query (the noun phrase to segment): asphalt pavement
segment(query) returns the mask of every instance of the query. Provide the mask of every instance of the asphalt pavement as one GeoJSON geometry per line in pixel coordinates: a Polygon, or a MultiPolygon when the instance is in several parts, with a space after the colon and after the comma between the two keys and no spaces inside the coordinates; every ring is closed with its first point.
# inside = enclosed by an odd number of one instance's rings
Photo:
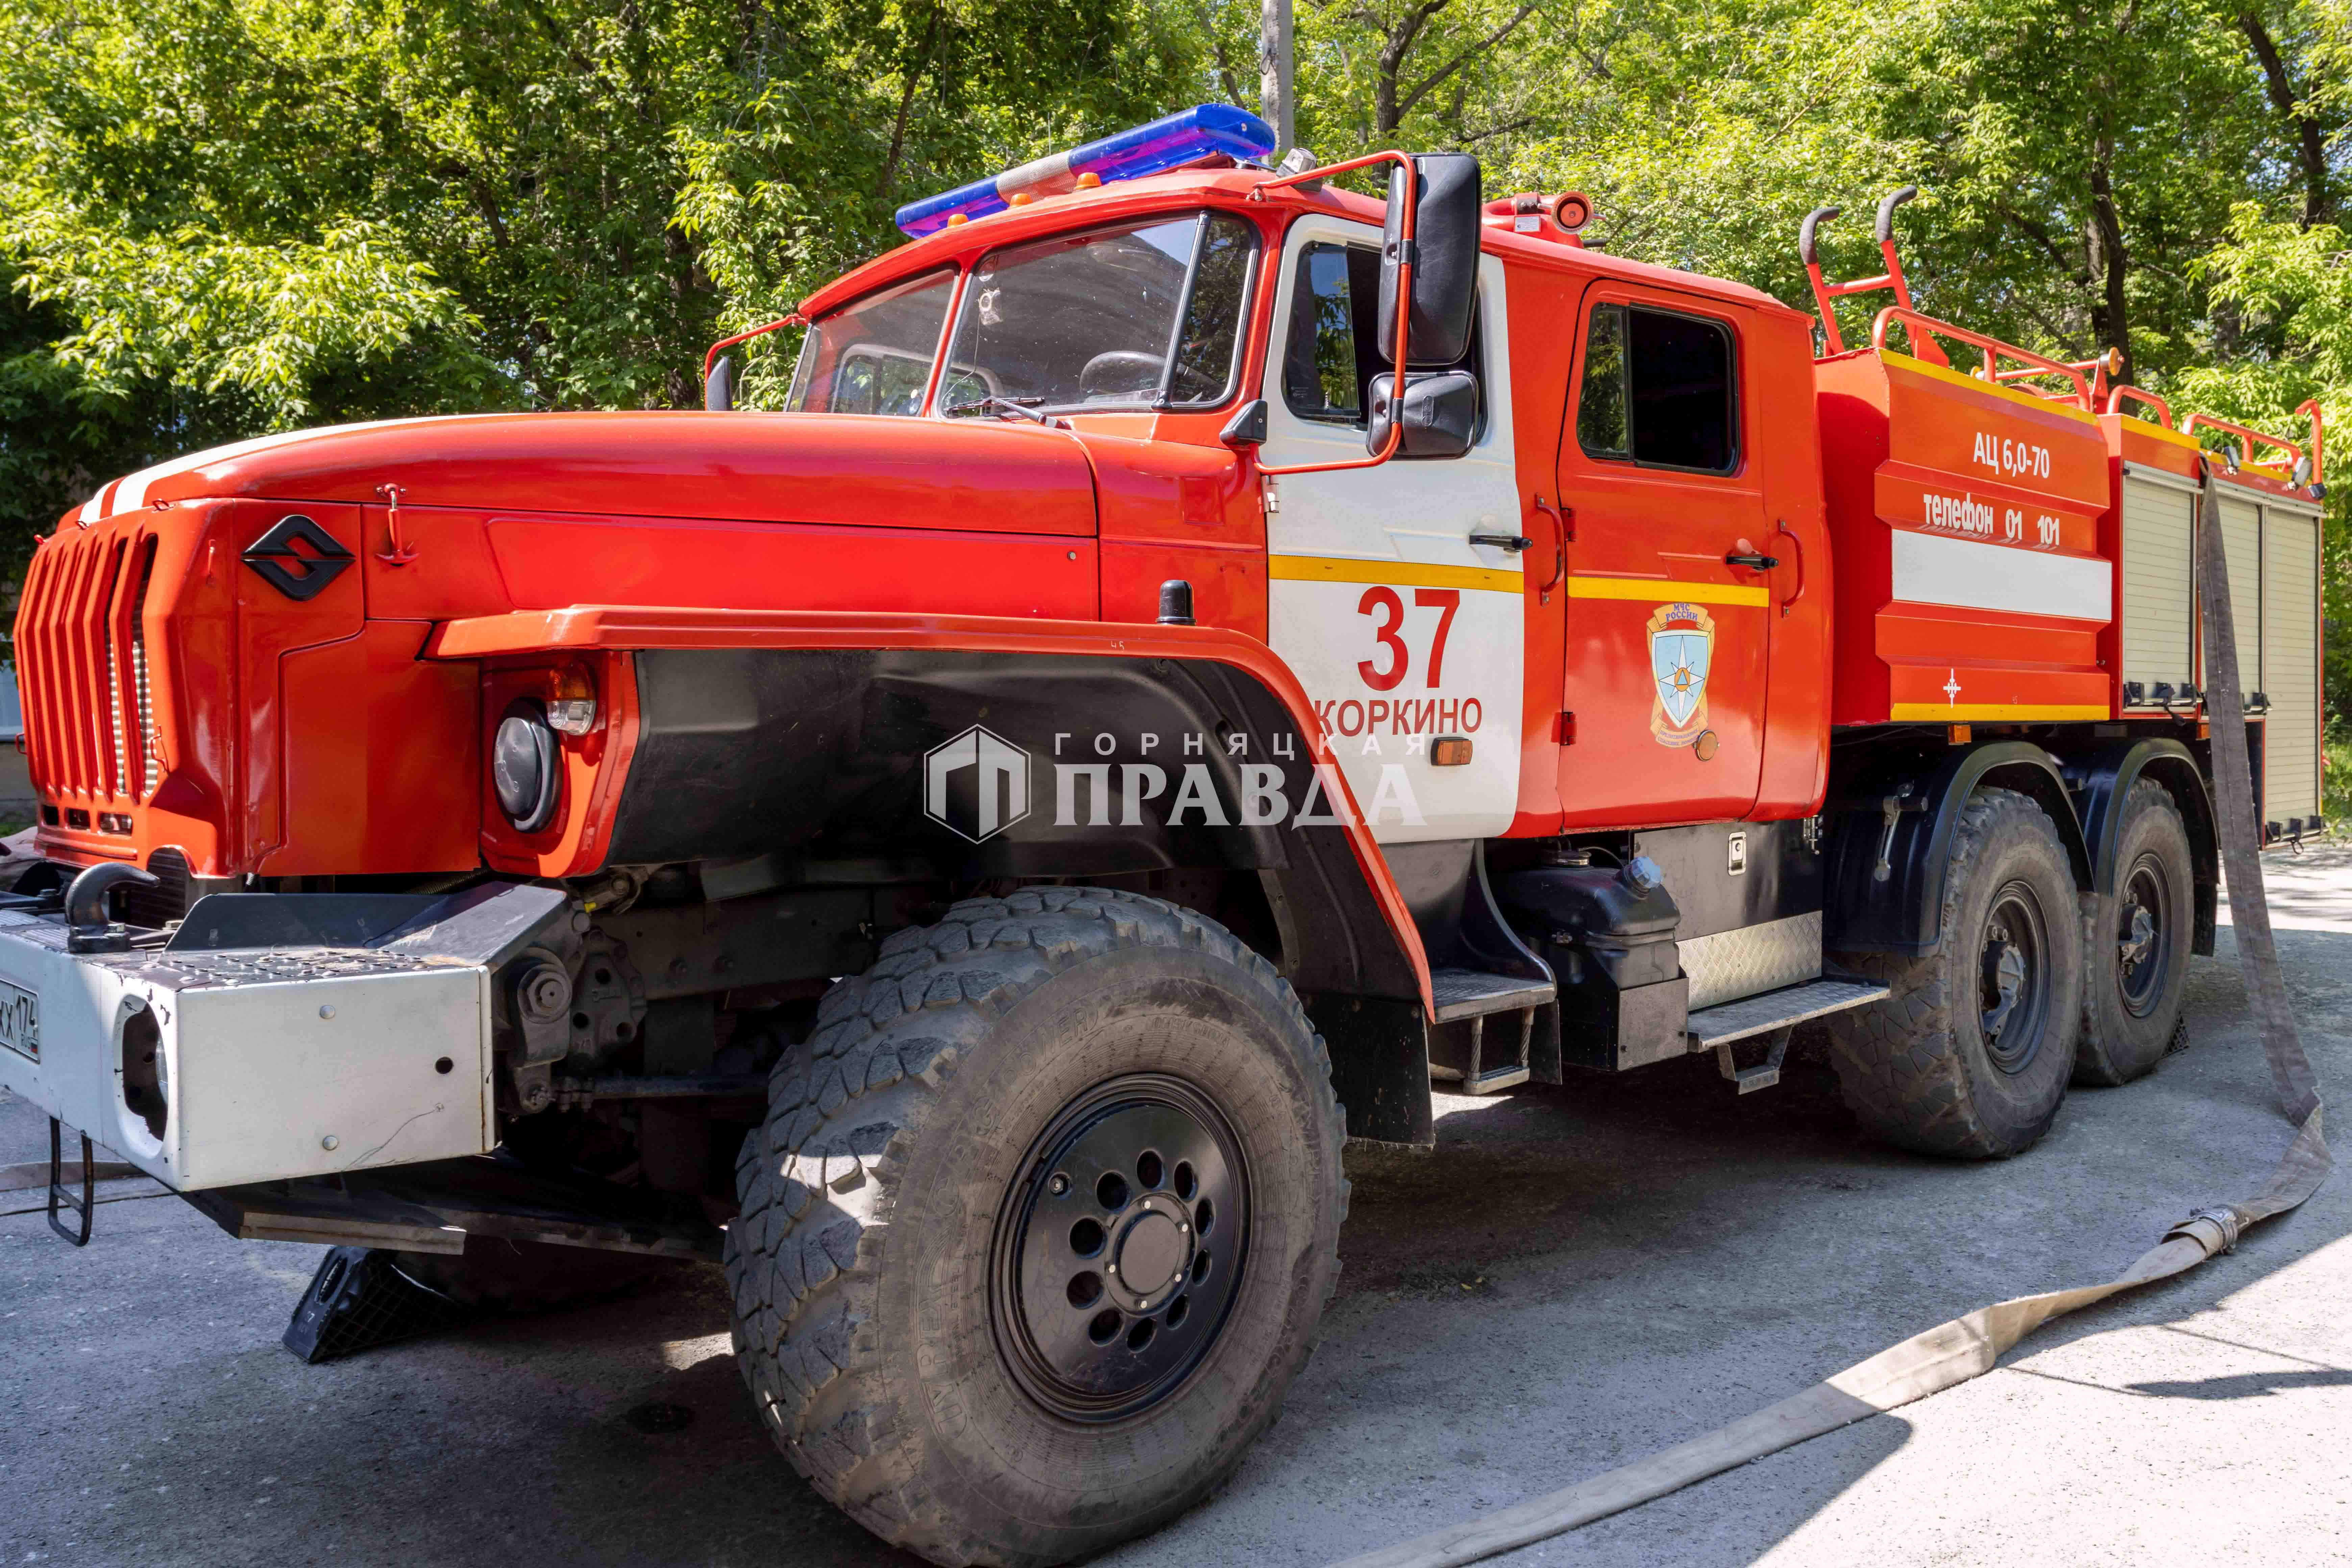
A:
{"type": "MultiPolygon", "coordinates": [[[[1231,1563],[1314,1565],[1558,1488],[1729,1421],[1931,1324],[2011,1294],[2110,1278],[2191,1208],[2251,1192],[2284,1146],[2224,929],[2221,957],[2195,965],[2187,1047],[2137,1086],[2074,1092],[2047,1142],[2016,1161],[1958,1166],[1884,1151],[1856,1135],[1820,1054],[1801,1043],[1780,1088],[1738,1098],[1704,1058],[1482,1100],[1443,1097],[1433,1154],[1356,1152],[1342,1290],[1283,1418],[1218,1496],[1166,1531],[1101,1561],[1130,1568],[1231,1563]]],[[[0,1563],[477,1565],[555,1563],[782,1568],[900,1562],[809,1493],[758,1428],[727,1351],[725,1296],[713,1271],[689,1270],[620,1302],[472,1327],[314,1368],[278,1343],[320,1249],[233,1241],[182,1203],[126,1183],[78,1253],[30,1213],[0,1216],[0,1563]]],[[[1502,1560],[1516,1564],[2304,1564],[2352,1559],[2352,1169],[2305,1205],[2190,1275],[2053,1324],[1987,1377],[1502,1560]]],[[[2267,857],[2286,973],[2320,1074],[2352,1105],[2352,850],[2267,857]]],[[[0,1104],[0,1164],[46,1156],[46,1122],[18,1101],[0,1104]]],[[[37,1193],[0,1193],[0,1210],[31,1207],[37,1193]]]]}

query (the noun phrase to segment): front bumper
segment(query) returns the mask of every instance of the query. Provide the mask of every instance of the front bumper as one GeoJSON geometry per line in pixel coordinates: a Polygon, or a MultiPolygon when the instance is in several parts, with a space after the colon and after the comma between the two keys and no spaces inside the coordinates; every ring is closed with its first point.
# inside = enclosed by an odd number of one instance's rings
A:
{"type": "Polygon", "coordinates": [[[179,1192],[314,1176],[486,1152],[495,1144],[491,987],[496,968],[562,910],[562,896],[552,889],[510,884],[439,899],[313,895],[217,895],[200,900],[164,944],[118,953],[70,953],[61,915],[0,909],[0,1001],[15,1012],[0,1051],[0,1085],[117,1151],[130,1163],[179,1192]]]}

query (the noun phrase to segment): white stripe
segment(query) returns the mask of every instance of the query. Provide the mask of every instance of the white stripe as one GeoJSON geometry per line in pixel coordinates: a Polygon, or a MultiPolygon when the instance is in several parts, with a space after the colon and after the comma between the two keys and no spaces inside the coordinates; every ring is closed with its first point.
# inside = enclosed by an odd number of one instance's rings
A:
{"type": "Polygon", "coordinates": [[[2105,562],[1896,529],[1893,531],[1893,596],[1898,600],[1949,606],[2068,617],[2105,623],[2112,618],[2112,567],[2105,562]]]}
{"type": "Polygon", "coordinates": [[[150,489],[161,480],[210,465],[305,441],[365,428],[383,428],[448,416],[415,416],[410,418],[346,424],[258,437],[192,453],[136,472],[121,481],[110,507],[102,512],[97,510],[104,490],[93,496],[82,510],[83,521],[96,521],[99,517],[138,510],[146,504],[150,489]]]}

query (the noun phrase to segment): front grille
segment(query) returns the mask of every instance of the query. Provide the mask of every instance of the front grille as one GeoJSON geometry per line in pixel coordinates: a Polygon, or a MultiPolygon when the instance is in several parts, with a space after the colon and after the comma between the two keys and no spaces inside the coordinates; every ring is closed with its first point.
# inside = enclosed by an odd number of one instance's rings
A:
{"type": "Polygon", "coordinates": [[[157,540],[144,531],[66,531],[38,552],[26,578],[16,629],[16,652],[27,741],[37,784],[46,795],[73,797],[87,805],[137,804],[160,783],[161,768],[140,612],[152,576],[157,540]]]}
{"type": "Polygon", "coordinates": [[[120,916],[131,925],[157,929],[184,917],[190,901],[190,868],[184,852],[173,846],[156,849],[148,858],[146,869],[159,879],[155,886],[134,885],[123,888],[117,896],[120,916]]]}

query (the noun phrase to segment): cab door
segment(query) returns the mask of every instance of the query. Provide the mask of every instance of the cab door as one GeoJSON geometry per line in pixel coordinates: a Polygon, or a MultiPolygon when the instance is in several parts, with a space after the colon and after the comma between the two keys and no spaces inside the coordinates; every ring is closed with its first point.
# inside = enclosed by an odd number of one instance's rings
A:
{"type": "Polygon", "coordinates": [[[1559,457],[1559,496],[1571,512],[1566,552],[1563,725],[1559,783],[1569,830],[1743,818],[1759,796],[1771,616],[1769,535],[1758,466],[1748,450],[1740,313],[1728,307],[1602,282],[1585,290],[1578,328],[1582,339],[1559,457]]]}
{"type": "MultiPolygon", "coordinates": [[[[1392,843],[1486,837],[1505,832],[1516,816],[1524,680],[1523,574],[1510,541],[1520,533],[1506,357],[1509,333],[1501,262],[1483,257],[1468,368],[1478,377],[1482,416],[1472,450],[1457,458],[1392,460],[1375,467],[1278,476],[1268,479],[1269,638],[1312,698],[1338,763],[1377,839],[1392,843]]],[[[1293,223],[1282,250],[1264,394],[1269,416],[1261,458],[1269,467],[1363,458],[1370,378],[1388,370],[1376,331],[1380,231],[1319,214],[1293,223]]]]}

